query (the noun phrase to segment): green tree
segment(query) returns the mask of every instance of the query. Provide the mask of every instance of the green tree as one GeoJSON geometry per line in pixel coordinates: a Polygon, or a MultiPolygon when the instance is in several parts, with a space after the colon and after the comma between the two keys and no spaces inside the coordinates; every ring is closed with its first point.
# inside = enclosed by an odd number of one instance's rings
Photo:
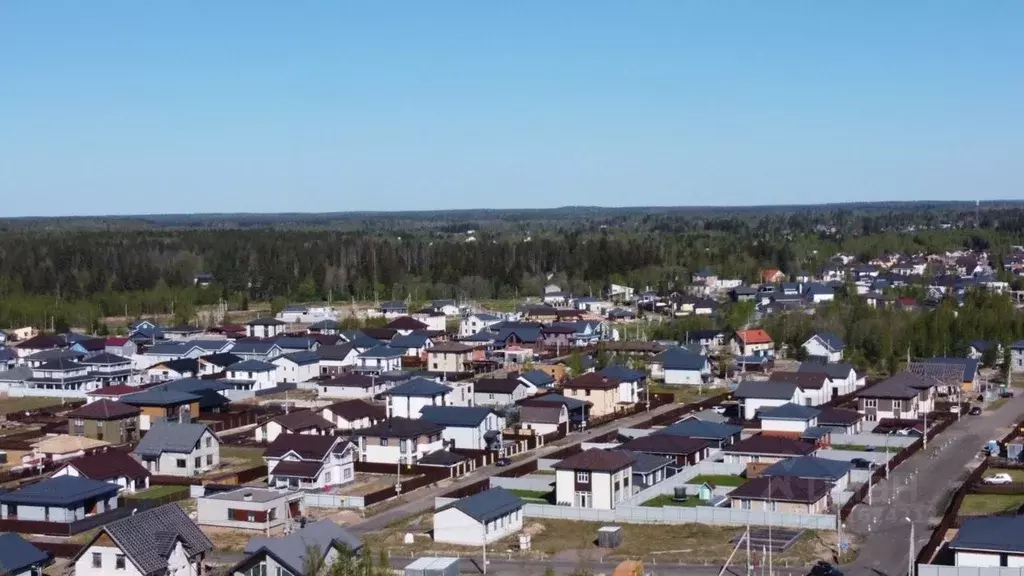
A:
{"type": "Polygon", "coordinates": [[[571,377],[577,377],[583,373],[583,367],[582,358],[578,350],[574,350],[570,355],[567,367],[571,377]]]}

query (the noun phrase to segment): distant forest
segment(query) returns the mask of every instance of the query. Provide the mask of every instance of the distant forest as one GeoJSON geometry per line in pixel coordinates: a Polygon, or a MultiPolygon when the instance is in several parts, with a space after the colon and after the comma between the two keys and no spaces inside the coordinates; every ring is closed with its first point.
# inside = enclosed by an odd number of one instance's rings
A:
{"type": "Polygon", "coordinates": [[[537,295],[550,280],[577,294],[597,293],[609,282],[664,289],[687,285],[693,272],[710,267],[722,275],[754,281],[760,267],[775,266],[786,272],[817,272],[832,254],[842,251],[868,258],[890,250],[909,253],[965,248],[987,249],[999,256],[1024,240],[1024,203],[984,203],[979,210],[967,203],[898,203],[795,207],[721,208],[614,208],[570,207],[550,210],[470,211],[299,215],[212,215],[0,220],[0,325],[48,323],[52,319],[85,327],[108,315],[174,312],[188,320],[192,307],[224,300],[238,307],[249,301],[287,301],[448,298],[501,299],[537,295]],[[195,288],[192,279],[203,271],[216,278],[211,287],[195,288]]]}

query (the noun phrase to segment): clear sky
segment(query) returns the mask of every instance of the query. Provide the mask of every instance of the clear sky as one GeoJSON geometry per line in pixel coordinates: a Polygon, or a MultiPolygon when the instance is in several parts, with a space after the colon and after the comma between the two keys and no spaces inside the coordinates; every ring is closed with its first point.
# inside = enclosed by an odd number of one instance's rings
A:
{"type": "Polygon", "coordinates": [[[922,199],[1024,198],[1024,3],[1019,0],[789,0],[671,0],[361,1],[201,0],[11,0],[0,3],[0,216],[33,215],[380,210],[585,205],[732,205],[922,199]]]}

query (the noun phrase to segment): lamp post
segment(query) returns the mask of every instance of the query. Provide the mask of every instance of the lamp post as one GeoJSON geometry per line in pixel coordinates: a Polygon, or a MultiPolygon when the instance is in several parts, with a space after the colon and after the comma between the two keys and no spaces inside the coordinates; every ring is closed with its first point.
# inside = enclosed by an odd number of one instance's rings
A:
{"type": "Polygon", "coordinates": [[[914,525],[912,521],[909,517],[905,517],[905,519],[910,526],[909,545],[908,551],[907,572],[908,576],[913,576],[915,546],[914,545],[914,525]]]}

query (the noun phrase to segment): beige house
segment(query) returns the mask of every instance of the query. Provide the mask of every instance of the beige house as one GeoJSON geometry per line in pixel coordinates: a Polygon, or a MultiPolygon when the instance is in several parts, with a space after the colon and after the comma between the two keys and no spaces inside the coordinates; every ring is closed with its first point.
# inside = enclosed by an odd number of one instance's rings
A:
{"type": "Polygon", "coordinates": [[[438,373],[449,373],[456,374],[471,371],[469,367],[473,356],[474,347],[466,344],[455,342],[442,342],[436,344],[427,350],[427,362],[426,369],[431,372],[438,373]]]}
{"type": "Polygon", "coordinates": [[[823,480],[784,476],[780,477],[762,477],[753,479],[734,490],[730,493],[731,508],[735,509],[759,511],[770,511],[805,514],[821,514],[828,513],[831,503],[830,493],[834,484],[823,480]]]}
{"type": "Polygon", "coordinates": [[[632,407],[632,404],[620,403],[619,387],[624,383],[615,378],[603,375],[597,372],[591,372],[568,381],[563,386],[562,392],[567,397],[592,403],[590,417],[599,417],[632,407]]]}

